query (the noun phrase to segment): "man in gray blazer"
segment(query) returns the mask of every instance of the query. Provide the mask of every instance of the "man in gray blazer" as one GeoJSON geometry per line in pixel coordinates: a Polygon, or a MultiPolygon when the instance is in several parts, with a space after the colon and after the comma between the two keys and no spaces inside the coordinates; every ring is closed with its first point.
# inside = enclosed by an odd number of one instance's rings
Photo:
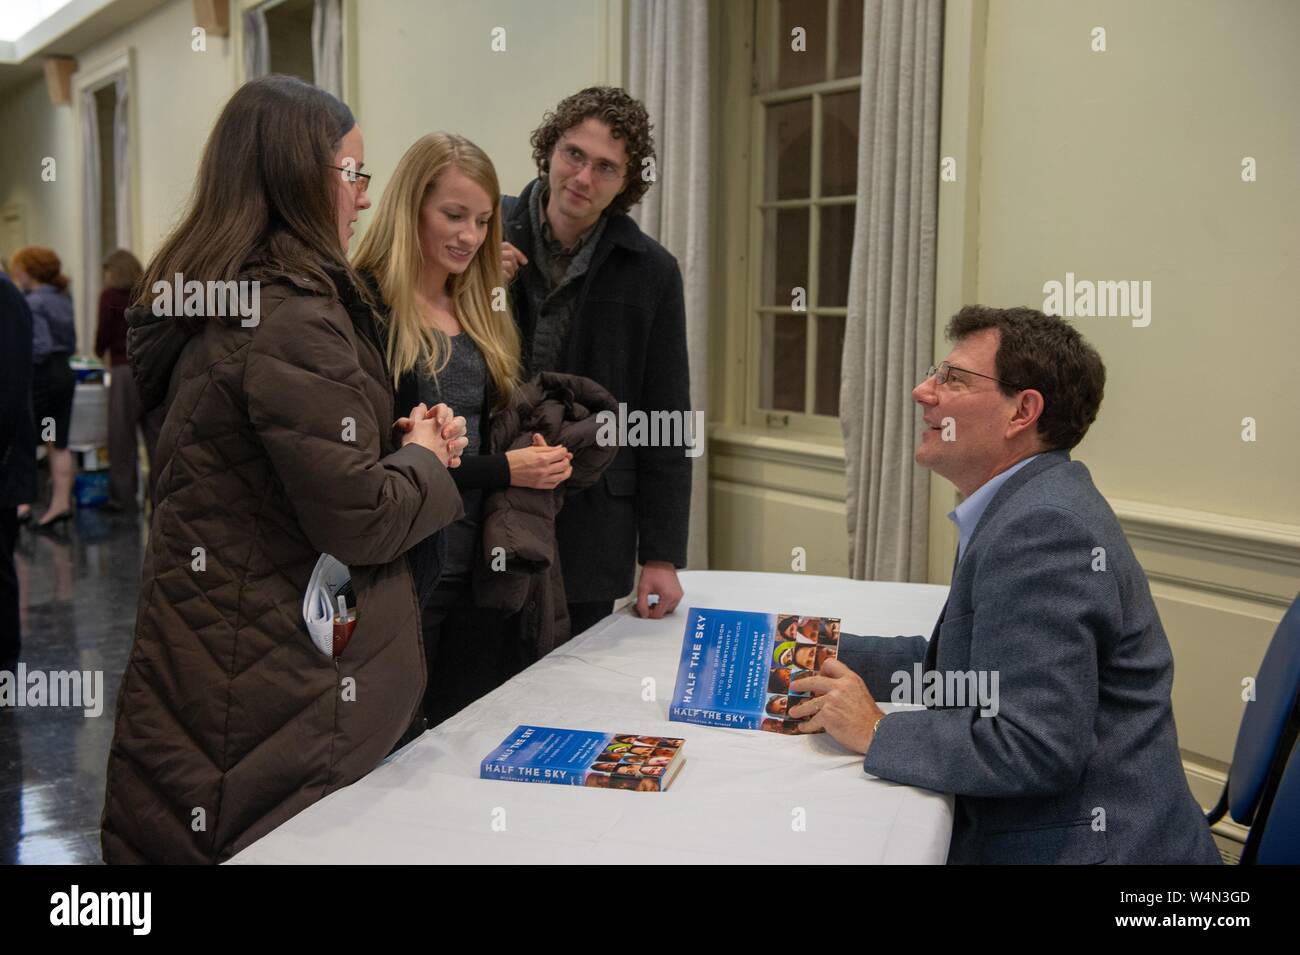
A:
{"type": "Polygon", "coordinates": [[[880,778],[957,795],[948,862],[955,863],[1218,863],[1219,855],[1183,772],[1171,706],[1172,656],[1144,575],[1116,518],[1083,465],[1069,457],[1097,415],[1106,374],[1098,353],[1066,321],[1026,308],[1001,309],[967,306],[947,326],[952,352],[912,393],[928,427],[915,460],[953,482],[965,497],[952,514],[961,538],[949,597],[930,638],[842,635],[838,661],[828,661],[820,675],[793,684],[817,695],[791,711],[806,732],[826,731],[845,746],[865,754],[864,770],[880,778]],[[883,713],[876,701],[923,702],[927,708],[883,713]]]}

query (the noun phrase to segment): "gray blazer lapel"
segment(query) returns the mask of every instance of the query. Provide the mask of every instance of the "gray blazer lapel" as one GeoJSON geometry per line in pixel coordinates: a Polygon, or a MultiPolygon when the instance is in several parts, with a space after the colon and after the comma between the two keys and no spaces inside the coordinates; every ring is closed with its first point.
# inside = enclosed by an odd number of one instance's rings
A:
{"type": "Polygon", "coordinates": [[[1058,450],[1043,453],[1022,468],[1006,481],[986,507],[967,544],[965,554],[970,553],[983,528],[987,525],[993,515],[1028,481],[1042,472],[1070,461],[1069,451],[1065,450],[1058,450]]]}
{"type": "MultiPolygon", "coordinates": [[[[969,554],[980,534],[992,515],[1012,497],[1024,483],[1036,475],[1070,460],[1068,451],[1053,451],[1043,453],[1009,478],[989,503],[982,515],[966,546],[965,554],[969,554]]],[[[947,600],[937,620],[927,646],[923,664],[926,671],[937,669],[937,654],[940,632],[949,604],[947,600]]],[[[952,587],[957,586],[957,572],[959,563],[955,558],[952,576],[952,587]]]]}

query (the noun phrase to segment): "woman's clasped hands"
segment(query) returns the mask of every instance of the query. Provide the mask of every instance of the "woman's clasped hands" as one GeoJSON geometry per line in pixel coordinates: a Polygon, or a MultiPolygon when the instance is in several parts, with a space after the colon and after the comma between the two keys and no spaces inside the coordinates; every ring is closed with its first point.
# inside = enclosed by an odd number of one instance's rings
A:
{"type": "Polygon", "coordinates": [[[401,443],[403,447],[414,442],[433,452],[448,469],[457,468],[461,462],[461,455],[468,443],[466,419],[462,416],[455,416],[454,412],[447,404],[441,403],[429,407],[422,402],[410,410],[409,416],[398,418],[394,425],[396,431],[402,432],[401,443]]]}

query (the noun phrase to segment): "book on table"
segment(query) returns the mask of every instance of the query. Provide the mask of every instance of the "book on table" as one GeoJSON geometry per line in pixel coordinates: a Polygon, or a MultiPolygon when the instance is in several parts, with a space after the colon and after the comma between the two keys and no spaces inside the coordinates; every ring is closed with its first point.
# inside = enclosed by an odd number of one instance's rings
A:
{"type": "Polygon", "coordinates": [[[722,727],[763,730],[783,734],[798,734],[800,720],[790,718],[787,713],[812,694],[792,692],[791,683],[818,672],[827,659],[837,656],[840,636],[840,619],[796,613],[771,613],[701,608],[691,608],[687,613],[682,653],[670,713],[670,720],[722,727]]]}
{"type": "Polygon", "coordinates": [[[684,740],[678,737],[600,732],[525,725],[520,725],[480,764],[480,778],[533,783],[542,783],[653,792],[667,790],[684,763],[684,740]]]}

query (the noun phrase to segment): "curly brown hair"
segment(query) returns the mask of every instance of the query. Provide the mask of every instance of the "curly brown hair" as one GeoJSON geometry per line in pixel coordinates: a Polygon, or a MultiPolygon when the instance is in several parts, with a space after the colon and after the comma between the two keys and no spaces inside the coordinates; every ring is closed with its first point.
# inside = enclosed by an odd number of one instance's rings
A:
{"type": "Polygon", "coordinates": [[[1106,370],[1099,354],[1076,329],[1059,317],[1047,315],[1029,307],[997,308],[968,304],[950,320],[946,330],[947,339],[957,342],[978,331],[994,328],[1001,333],[995,360],[1000,392],[1010,396],[1023,389],[1037,389],[1044,397],[1044,407],[1037,424],[1038,433],[1046,449],[1071,449],[1080,442],[1096,418],[1104,393],[1106,370]]]}
{"type": "Polygon", "coordinates": [[[562,135],[588,118],[593,117],[608,125],[614,138],[622,140],[629,154],[624,188],[609,206],[612,213],[626,213],[639,202],[652,183],[642,175],[646,158],[651,159],[650,169],[654,166],[655,150],[651,124],[644,105],[620,87],[589,87],[562,100],[555,109],[544,115],[542,124],[532,134],[533,157],[542,178],[547,179],[554,148],[562,135]]]}

